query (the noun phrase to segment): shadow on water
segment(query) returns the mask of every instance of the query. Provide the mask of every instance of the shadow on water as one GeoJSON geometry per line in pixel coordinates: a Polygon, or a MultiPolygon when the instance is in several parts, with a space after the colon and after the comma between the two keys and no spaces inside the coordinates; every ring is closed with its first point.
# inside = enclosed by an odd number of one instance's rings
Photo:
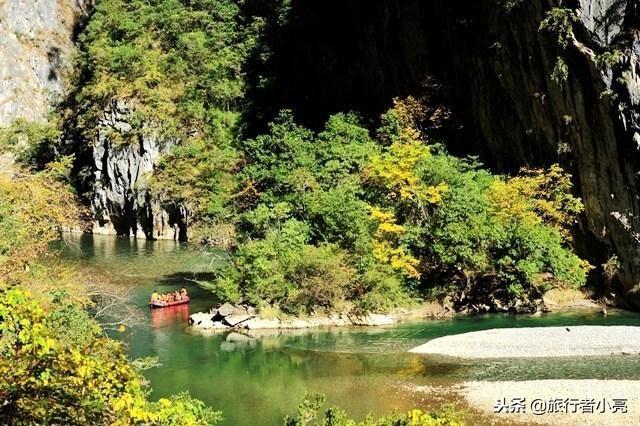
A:
{"type": "Polygon", "coordinates": [[[163,276],[160,281],[162,283],[166,283],[174,285],[178,283],[189,284],[197,284],[198,282],[202,282],[211,281],[215,279],[217,275],[211,272],[175,272],[163,276]]]}

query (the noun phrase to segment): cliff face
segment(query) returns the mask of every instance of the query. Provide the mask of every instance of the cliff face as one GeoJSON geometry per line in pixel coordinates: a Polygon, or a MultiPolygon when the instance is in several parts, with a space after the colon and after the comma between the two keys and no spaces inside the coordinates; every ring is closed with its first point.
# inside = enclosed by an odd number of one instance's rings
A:
{"type": "Polygon", "coordinates": [[[513,172],[524,166],[546,166],[558,162],[574,174],[577,189],[584,198],[586,211],[578,226],[576,238],[579,251],[598,266],[615,253],[623,266],[617,276],[627,292],[640,281],[640,189],[638,185],[640,137],[640,2],[636,0],[580,0],[564,6],[579,7],[579,21],[573,24],[574,34],[563,53],[558,49],[555,35],[538,29],[546,14],[556,3],[548,0],[471,2],[460,0],[411,1],[389,0],[372,2],[365,7],[357,1],[319,3],[294,1],[289,24],[280,30],[271,66],[276,79],[269,98],[300,113],[308,123],[320,123],[331,112],[351,108],[376,114],[388,107],[390,98],[420,92],[425,76],[433,76],[439,84],[438,100],[452,109],[454,120],[442,131],[455,154],[479,154],[485,163],[497,170],[513,172]],[[558,55],[565,59],[568,69],[568,80],[558,83],[551,78],[558,55]],[[602,65],[605,52],[615,52],[620,62],[602,65]]]}
{"type": "Polygon", "coordinates": [[[185,241],[187,237],[187,219],[188,213],[182,205],[162,205],[148,188],[148,181],[159,158],[175,145],[175,141],[164,141],[151,129],[131,138],[132,128],[130,124],[129,111],[125,104],[113,101],[106,109],[97,127],[97,136],[91,143],[91,163],[89,167],[92,173],[91,186],[91,208],[94,218],[92,233],[104,234],[124,235],[150,239],[169,239],[185,241]],[[127,143],[118,143],[118,139],[127,139],[127,143]]]}
{"type": "Polygon", "coordinates": [[[14,119],[21,118],[33,121],[46,119],[52,101],[63,92],[70,65],[69,59],[73,49],[73,38],[75,26],[84,14],[89,1],[81,0],[3,0],[0,5],[0,125],[10,124],[14,119]]]}
{"type": "MultiPolygon", "coordinates": [[[[28,121],[45,121],[53,101],[64,92],[66,81],[70,66],[70,56],[73,51],[73,36],[75,27],[82,16],[89,0],[42,0],[38,1],[10,0],[1,0],[0,5],[0,126],[7,126],[17,119],[24,119],[28,121]]],[[[13,173],[13,156],[9,154],[0,154],[0,170],[13,173]]]]}
{"type": "Polygon", "coordinates": [[[558,161],[572,171],[586,208],[578,233],[578,249],[597,265],[604,263],[609,255],[617,254],[622,266],[618,277],[626,290],[633,288],[640,278],[640,237],[638,172],[640,168],[638,150],[640,146],[639,95],[640,48],[637,30],[640,9],[637,2],[605,0],[595,1],[581,0],[580,21],[574,25],[574,36],[565,52],[558,53],[553,36],[538,30],[548,6],[546,2],[526,2],[506,16],[503,11],[481,6],[470,16],[462,9],[449,11],[455,22],[468,22],[466,29],[452,26],[437,45],[444,46],[447,39],[458,40],[435,55],[440,58],[452,57],[434,70],[448,89],[454,109],[460,113],[466,126],[455,139],[454,148],[460,152],[477,152],[492,165],[500,170],[512,171],[523,165],[544,166],[558,161]],[[560,84],[550,79],[558,54],[564,57],[568,67],[568,79],[560,84]],[[620,62],[609,66],[598,63],[604,53],[614,51],[620,55],[620,62]],[[512,24],[504,25],[506,18],[512,24]]]}
{"type": "Polygon", "coordinates": [[[142,133],[133,135],[131,123],[130,111],[124,102],[112,101],[104,110],[95,130],[96,135],[94,139],[88,142],[89,152],[84,155],[79,162],[84,169],[89,171],[89,202],[93,220],[91,232],[97,234],[129,236],[139,238],[187,241],[188,212],[185,206],[175,203],[162,203],[149,187],[149,181],[154,169],[161,157],[175,146],[177,141],[162,139],[150,124],[142,133]]]}
{"type": "MultiPolygon", "coordinates": [[[[550,3],[540,1],[523,3],[509,14],[488,5],[478,6],[471,16],[463,9],[449,11],[455,22],[467,22],[466,28],[452,26],[438,45],[443,47],[448,39],[458,41],[435,54],[440,58],[452,58],[434,70],[448,88],[454,109],[459,111],[466,125],[455,140],[454,149],[463,152],[477,152],[492,165],[500,170],[512,171],[523,165],[544,166],[559,161],[574,174],[578,190],[584,199],[585,212],[578,229],[578,249],[596,265],[604,263],[613,253],[619,257],[622,267],[617,276],[627,292],[640,280],[639,231],[640,198],[638,184],[640,136],[640,100],[639,93],[640,47],[638,36],[640,7],[637,1],[580,0],[579,22],[574,25],[574,36],[565,52],[558,52],[553,35],[538,30],[550,3]],[[551,79],[558,54],[563,56],[568,68],[568,79],[560,84],[551,79]],[[606,52],[617,52],[621,62],[607,65],[600,60],[606,52]]],[[[635,290],[625,298],[633,303],[635,290]]]]}
{"type": "MultiPolygon", "coordinates": [[[[79,24],[93,4],[93,0],[0,0],[0,126],[6,126],[16,119],[31,121],[45,121],[53,105],[64,96],[72,66],[71,59],[74,49],[74,37],[79,24]]],[[[151,134],[128,146],[118,145],[112,138],[114,132],[128,132],[130,128],[126,121],[126,111],[113,104],[105,112],[97,130],[98,137],[88,143],[90,152],[75,152],[90,175],[89,199],[94,218],[93,232],[134,236],[148,238],[186,239],[186,211],[180,206],[161,206],[146,188],[146,180],[162,153],[171,147],[171,143],[163,143],[151,134]]],[[[11,171],[13,160],[8,154],[0,157],[0,169],[11,171]]],[[[78,145],[85,147],[87,143],[82,142],[78,145]]]]}

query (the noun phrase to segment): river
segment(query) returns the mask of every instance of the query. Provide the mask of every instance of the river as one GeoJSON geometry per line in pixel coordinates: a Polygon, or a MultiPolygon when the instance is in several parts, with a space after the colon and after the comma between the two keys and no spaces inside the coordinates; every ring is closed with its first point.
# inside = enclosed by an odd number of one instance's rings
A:
{"type": "Polygon", "coordinates": [[[249,338],[241,333],[205,335],[191,332],[185,324],[189,313],[206,310],[217,302],[211,295],[197,287],[193,280],[205,279],[226,261],[222,251],[203,251],[185,244],[168,241],[147,241],[113,237],[71,234],[66,237],[61,252],[65,261],[76,265],[85,273],[130,291],[130,304],[139,314],[141,322],[123,332],[110,333],[126,344],[131,358],[157,356],[161,365],[143,372],[152,387],[152,399],[187,390],[191,395],[224,412],[224,425],[278,425],[285,415],[293,413],[307,390],[327,394],[328,404],[341,406],[358,419],[370,412],[380,414],[417,407],[431,409],[445,402],[463,404],[451,389],[465,380],[507,380],[581,378],[616,379],[640,379],[640,357],[481,361],[461,362],[410,354],[405,351],[436,337],[477,330],[501,327],[596,325],[640,325],[640,315],[617,310],[605,318],[591,311],[552,313],[538,317],[495,314],[475,317],[458,316],[452,319],[411,322],[387,328],[339,328],[328,330],[265,332],[258,338],[249,338]],[[162,293],[185,285],[193,300],[182,308],[150,311],[147,305],[149,294],[155,289],[162,293]]]}

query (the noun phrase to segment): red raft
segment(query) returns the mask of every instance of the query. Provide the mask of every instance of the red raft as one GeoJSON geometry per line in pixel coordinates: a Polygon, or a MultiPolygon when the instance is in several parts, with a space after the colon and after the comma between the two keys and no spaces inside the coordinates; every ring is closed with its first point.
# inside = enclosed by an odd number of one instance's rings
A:
{"type": "Polygon", "coordinates": [[[183,299],[170,302],[154,301],[150,302],[149,304],[150,308],[163,308],[178,305],[187,303],[191,300],[189,296],[185,296],[183,299]]]}

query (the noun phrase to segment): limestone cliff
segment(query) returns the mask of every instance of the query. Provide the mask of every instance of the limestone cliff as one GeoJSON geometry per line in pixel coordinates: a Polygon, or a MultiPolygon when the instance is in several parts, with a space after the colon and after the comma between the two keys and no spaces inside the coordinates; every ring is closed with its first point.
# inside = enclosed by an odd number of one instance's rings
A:
{"type": "Polygon", "coordinates": [[[85,0],[1,0],[0,5],[0,126],[8,124],[15,119],[21,118],[33,121],[45,119],[50,109],[51,102],[63,93],[70,65],[70,56],[73,51],[73,40],[74,30],[80,17],[84,15],[89,2],[85,0]]]}
{"type": "Polygon", "coordinates": [[[93,232],[101,234],[127,235],[141,238],[187,240],[187,212],[184,206],[172,204],[161,204],[148,188],[148,180],[161,155],[169,150],[175,145],[175,141],[167,141],[160,138],[152,128],[132,138],[132,128],[130,124],[129,109],[121,102],[114,101],[106,108],[96,130],[98,136],[90,143],[91,161],[89,168],[92,174],[90,203],[94,218],[93,232]],[[126,139],[127,143],[118,143],[118,139],[126,139]]]}
{"type": "MultiPolygon", "coordinates": [[[[17,119],[24,119],[28,121],[41,121],[46,119],[52,103],[63,93],[71,64],[70,58],[73,51],[73,38],[75,27],[84,14],[90,0],[0,0],[0,126],[7,126],[17,119]]],[[[13,168],[13,156],[7,153],[0,155],[0,170],[11,172],[13,168]]]]}
{"type": "MultiPolygon", "coordinates": [[[[439,84],[439,101],[451,108],[454,117],[448,128],[438,129],[455,154],[479,154],[484,162],[496,170],[512,172],[524,166],[546,166],[558,161],[574,174],[577,189],[583,197],[587,209],[575,232],[579,251],[598,266],[615,254],[622,262],[618,277],[626,293],[640,281],[640,88],[640,2],[636,0],[586,0],[557,2],[549,0],[492,0],[471,2],[463,0],[385,0],[370,2],[328,0],[322,3],[293,1],[288,24],[274,31],[272,60],[266,66],[275,77],[275,83],[263,97],[279,107],[291,107],[312,124],[322,122],[329,113],[350,108],[376,114],[388,107],[390,98],[419,92],[426,76],[434,77],[439,84]],[[539,29],[548,11],[559,5],[577,10],[578,21],[573,24],[573,34],[564,52],[558,49],[555,35],[539,29]],[[558,55],[568,64],[568,80],[558,83],[551,78],[558,55]],[[608,64],[603,59],[609,53],[620,60],[608,64]]],[[[601,270],[593,272],[594,280],[601,276],[601,270]]]]}
{"type": "MultiPolygon", "coordinates": [[[[66,95],[66,88],[71,71],[75,34],[82,19],[87,16],[94,0],[0,0],[0,126],[8,125],[14,120],[41,121],[46,120],[52,106],[66,95]]],[[[82,169],[89,174],[88,193],[88,199],[94,217],[93,232],[152,238],[186,239],[186,211],[179,206],[160,206],[146,188],[146,180],[160,156],[171,144],[162,143],[150,135],[129,146],[119,145],[112,138],[112,132],[128,132],[130,128],[126,121],[126,112],[114,104],[105,110],[97,130],[97,137],[91,141],[76,141],[73,148],[82,169]]],[[[0,169],[9,170],[13,161],[10,155],[4,155],[0,160],[0,169]]]]}

